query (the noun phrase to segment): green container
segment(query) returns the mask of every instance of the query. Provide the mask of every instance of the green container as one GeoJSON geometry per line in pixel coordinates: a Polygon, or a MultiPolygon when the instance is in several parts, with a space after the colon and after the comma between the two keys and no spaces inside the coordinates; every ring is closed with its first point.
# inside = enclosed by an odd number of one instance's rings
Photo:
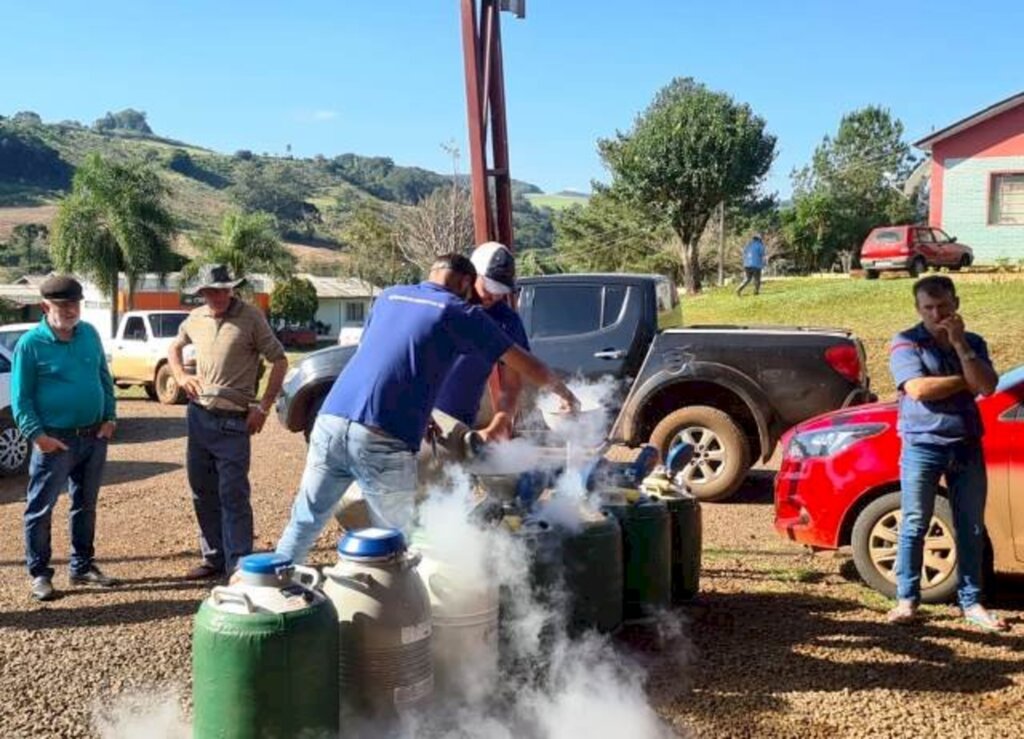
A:
{"type": "Polygon", "coordinates": [[[572,635],[588,630],[609,633],[617,628],[623,621],[623,545],[620,525],[615,517],[607,513],[603,519],[585,522],[580,530],[574,533],[565,532],[561,542],[561,559],[567,592],[570,598],[568,629],[572,635]]]}
{"type": "Polygon", "coordinates": [[[298,736],[337,737],[339,732],[338,623],[335,611],[330,602],[319,596],[309,607],[282,613],[226,613],[205,600],[194,619],[192,672],[194,714],[193,735],[196,739],[284,739],[298,736]]]}
{"type": "Polygon", "coordinates": [[[695,496],[684,493],[682,494],[662,497],[670,516],[672,556],[672,590],[671,601],[674,606],[692,601],[699,591],[702,544],[702,517],[700,504],[695,496]]]}
{"type": "Polygon", "coordinates": [[[604,508],[617,518],[622,529],[624,572],[623,584],[624,596],[624,616],[627,621],[649,618],[670,605],[672,589],[672,555],[670,518],[665,503],[642,496],[636,503],[611,503],[604,508]]]}

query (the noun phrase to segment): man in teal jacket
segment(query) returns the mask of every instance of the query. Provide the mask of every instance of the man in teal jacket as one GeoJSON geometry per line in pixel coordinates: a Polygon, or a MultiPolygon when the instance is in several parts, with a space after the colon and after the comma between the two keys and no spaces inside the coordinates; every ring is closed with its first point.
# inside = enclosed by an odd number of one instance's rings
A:
{"type": "Polygon", "coordinates": [[[33,444],[24,521],[27,565],[32,582],[31,595],[38,600],[53,599],[50,534],[52,510],[61,491],[67,486],[69,492],[71,541],[70,580],[72,585],[114,586],[118,582],[102,573],[94,562],[94,540],[97,499],[109,440],[115,430],[115,401],[112,381],[100,337],[92,325],[80,322],[82,286],[70,277],[55,275],[44,281],[40,288],[44,316],[38,325],[20,339],[15,350],[12,374],[12,403],[15,420],[24,436],[33,444]]]}

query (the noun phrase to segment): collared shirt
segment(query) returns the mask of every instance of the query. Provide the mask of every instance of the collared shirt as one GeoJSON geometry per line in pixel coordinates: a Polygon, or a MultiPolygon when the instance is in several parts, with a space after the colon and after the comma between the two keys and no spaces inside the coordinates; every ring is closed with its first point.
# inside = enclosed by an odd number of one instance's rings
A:
{"type": "Polygon", "coordinates": [[[179,328],[179,336],[194,345],[196,353],[197,376],[202,383],[204,390],[198,401],[204,407],[230,411],[247,410],[250,403],[255,402],[259,375],[259,360],[260,356],[272,363],[285,357],[284,349],[259,309],[237,298],[233,298],[224,316],[215,317],[208,306],[203,305],[193,310],[179,328]]]}
{"type": "Polygon", "coordinates": [[[764,252],[765,250],[763,242],[759,239],[754,239],[746,245],[744,250],[743,263],[744,268],[762,269],[764,262],[764,252]]]}
{"type": "Polygon", "coordinates": [[[60,340],[44,316],[38,325],[20,339],[15,349],[12,370],[12,406],[16,423],[26,437],[33,440],[48,430],[63,430],[86,427],[116,418],[116,405],[113,384],[102,343],[98,333],[92,325],[81,321],[75,326],[70,341],[60,340]]]}
{"type": "MultiPolygon", "coordinates": [[[[458,355],[438,394],[435,407],[469,426],[475,423],[485,388],[494,363],[487,361],[477,353],[458,355]]],[[[503,300],[483,310],[508,336],[515,344],[528,351],[529,344],[523,324],[518,314],[503,300]]]]}
{"type": "Polygon", "coordinates": [[[513,344],[505,332],[478,306],[472,306],[440,285],[424,282],[417,285],[391,287],[382,292],[374,303],[358,349],[332,387],[322,407],[322,412],[343,417],[380,430],[406,443],[411,451],[418,450],[440,387],[459,354],[477,353],[485,362],[494,363],[513,344]]]}
{"type": "MultiPolygon", "coordinates": [[[[966,390],[940,400],[914,400],[903,391],[905,383],[914,378],[964,375],[961,362],[954,348],[941,346],[922,324],[918,325],[895,336],[890,347],[890,368],[899,392],[899,408],[898,431],[905,440],[920,443],[947,444],[965,440],[976,440],[982,436],[983,428],[975,397],[966,390]]],[[[982,361],[992,366],[986,343],[979,335],[967,332],[964,336],[968,345],[979,357],[973,361],[982,361]]]]}

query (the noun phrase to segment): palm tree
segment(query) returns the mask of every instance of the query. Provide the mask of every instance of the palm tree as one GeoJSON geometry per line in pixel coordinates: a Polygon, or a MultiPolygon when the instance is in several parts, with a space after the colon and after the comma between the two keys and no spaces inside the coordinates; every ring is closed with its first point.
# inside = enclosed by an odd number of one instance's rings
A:
{"type": "Polygon", "coordinates": [[[70,194],[61,201],[55,222],[52,255],[56,267],[63,271],[76,273],[88,278],[111,300],[111,331],[116,331],[118,320],[118,273],[124,272],[127,284],[127,308],[132,309],[136,284],[148,272],[166,273],[173,255],[172,243],[176,230],[174,218],[164,202],[167,189],[154,171],[141,162],[115,163],[94,153],[76,170],[70,194]]]}
{"type": "Polygon", "coordinates": [[[264,212],[248,213],[233,211],[225,215],[218,234],[204,234],[196,240],[198,255],[183,268],[181,273],[182,285],[194,279],[203,264],[226,264],[235,278],[258,272],[265,272],[276,278],[285,279],[293,275],[297,260],[278,239],[274,217],[264,212]]]}

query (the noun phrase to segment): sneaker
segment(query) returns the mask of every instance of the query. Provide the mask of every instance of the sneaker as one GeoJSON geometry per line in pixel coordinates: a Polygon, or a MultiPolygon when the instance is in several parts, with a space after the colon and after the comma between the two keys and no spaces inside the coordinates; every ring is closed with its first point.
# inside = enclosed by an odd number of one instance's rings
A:
{"type": "Polygon", "coordinates": [[[120,585],[119,581],[102,573],[97,566],[91,565],[84,573],[72,573],[69,578],[71,585],[92,585],[105,588],[114,587],[120,585]]]}
{"type": "Polygon", "coordinates": [[[188,571],[184,577],[187,580],[205,580],[218,579],[224,576],[224,570],[208,563],[204,562],[188,571]]]}
{"type": "Polygon", "coordinates": [[[44,576],[36,576],[32,581],[31,594],[32,598],[38,601],[46,601],[53,600],[56,594],[52,585],[51,578],[44,576]]]}

